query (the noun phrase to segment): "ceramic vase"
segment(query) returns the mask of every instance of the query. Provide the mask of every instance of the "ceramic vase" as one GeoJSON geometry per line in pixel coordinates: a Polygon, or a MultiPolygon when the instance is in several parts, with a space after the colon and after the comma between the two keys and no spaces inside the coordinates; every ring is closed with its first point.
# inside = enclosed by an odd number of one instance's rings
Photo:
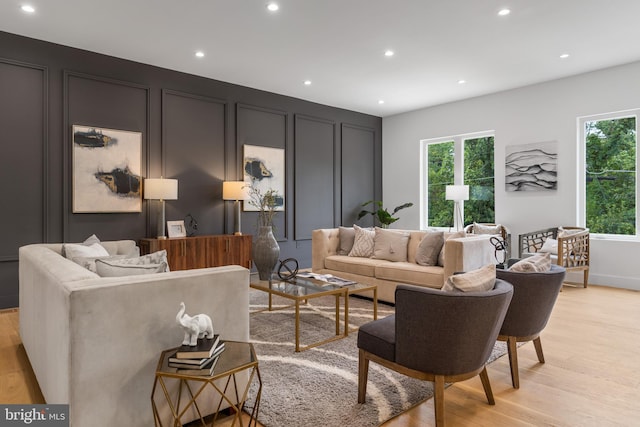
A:
{"type": "Polygon", "coordinates": [[[260,280],[269,280],[278,261],[280,250],[278,243],[273,234],[272,226],[260,226],[256,237],[253,242],[252,253],[253,261],[258,271],[260,280]]]}

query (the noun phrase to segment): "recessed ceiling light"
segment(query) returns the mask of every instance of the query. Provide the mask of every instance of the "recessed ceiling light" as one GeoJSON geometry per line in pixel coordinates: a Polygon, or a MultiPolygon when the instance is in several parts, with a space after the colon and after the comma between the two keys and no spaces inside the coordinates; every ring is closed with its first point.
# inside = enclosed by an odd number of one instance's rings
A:
{"type": "Polygon", "coordinates": [[[380,105],[385,103],[385,101],[383,100],[378,100],[378,104],[380,104],[380,105]]]}
{"type": "Polygon", "coordinates": [[[304,85],[308,85],[307,86],[311,85],[312,82],[309,80],[305,80],[304,83],[304,85]]]}
{"type": "Polygon", "coordinates": [[[457,83],[461,85],[466,83],[466,80],[462,79],[459,79],[457,83]]]}
{"type": "Polygon", "coordinates": [[[561,59],[565,59],[569,57],[570,55],[566,53],[562,54],[560,56],[561,59]]]}
{"type": "Polygon", "coordinates": [[[394,55],[394,51],[390,50],[386,50],[384,53],[384,54],[386,57],[390,57],[394,55]]]}
{"type": "Polygon", "coordinates": [[[498,12],[499,17],[500,16],[506,16],[510,14],[511,12],[511,10],[506,8],[502,9],[498,12]]]}
{"type": "Polygon", "coordinates": [[[35,8],[30,5],[23,5],[22,7],[21,5],[21,10],[28,13],[33,13],[35,12],[35,8]]]}
{"type": "Polygon", "coordinates": [[[195,54],[196,57],[201,58],[205,56],[204,52],[201,51],[197,51],[195,54]]]}
{"type": "Polygon", "coordinates": [[[270,11],[274,12],[280,9],[278,4],[274,2],[271,2],[267,4],[267,9],[270,11]]]}

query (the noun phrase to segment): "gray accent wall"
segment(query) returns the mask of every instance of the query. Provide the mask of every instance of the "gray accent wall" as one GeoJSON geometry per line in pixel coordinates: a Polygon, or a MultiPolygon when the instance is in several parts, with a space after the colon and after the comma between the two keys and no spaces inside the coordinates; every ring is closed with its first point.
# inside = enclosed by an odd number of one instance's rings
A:
{"type": "MultiPolygon", "coordinates": [[[[249,88],[0,32],[0,169],[2,176],[0,187],[5,200],[0,216],[4,229],[0,243],[0,308],[18,306],[18,248],[24,244],[44,242],[78,242],[95,233],[101,240],[134,239],[156,236],[156,202],[143,201],[142,212],[73,214],[71,127],[77,125],[142,132],[142,173],[144,177],[156,178],[161,176],[179,179],[179,200],[166,202],[166,220],[179,220],[190,214],[198,220],[198,234],[223,234],[233,232],[232,203],[221,201],[222,181],[242,179],[243,144],[286,149],[286,211],[277,214],[276,232],[281,248],[281,258],[295,257],[303,268],[311,265],[311,233],[313,229],[354,223],[360,203],[373,198],[382,199],[382,118],[249,88]]],[[[257,213],[242,212],[244,234],[254,234],[257,213]]]]}

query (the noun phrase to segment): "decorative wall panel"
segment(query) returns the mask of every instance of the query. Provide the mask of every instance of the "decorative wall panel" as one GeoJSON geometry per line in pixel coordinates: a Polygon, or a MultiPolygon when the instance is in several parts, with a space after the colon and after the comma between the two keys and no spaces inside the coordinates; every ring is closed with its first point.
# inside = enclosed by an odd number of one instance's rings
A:
{"type": "MultiPolygon", "coordinates": [[[[287,161],[290,157],[287,151],[287,113],[281,111],[243,104],[238,104],[236,111],[236,122],[237,126],[236,133],[237,148],[241,151],[244,145],[260,146],[285,149],[285,171],[290,172],[287,161]]],[[[280,241],[287,239],[287,220],[290,209],[285,207],[285,211],[276,213],[274,221],[275,233],[276,238],[280,241]]],[[[243,228],[247,234],[254,234],[257,217],[257,213],[243,212],[243,228]]],[[[289,173],[285,180],[285,200],[289,194],[289,173]]]]}
{"type": "Polygon", "coordinates": [[[330,228],[334,226],[334,176],[335,154],[335,122],[301,115],[295,115],[295,174],[294,185],[295,203],[294,220],[295,240],[311,239],[312,230],[319,228],[330,228]]]}
{"type": "MultiPolygon", "coordinates": [[[[342,161],[341,170],[342,176],[341,180],[342,186],[342,225],[348,226],[353,224],[357,219],[358,212],[362,209],[361,204],[376,198],[376,166],[375,133],[373,129],[351,125],[343,124],[341,129],[342,137],[342,161]]],[[[359,224],[368,225],[373,225],[373,216],[368,216],[359,221],[359,224]]]]}
{"type": "Polygon", "coordinates": [[[182,220],[190,214],[198,223],[197,235],[224,233],[224,203],[222,199],[222,183],[225,178],[225,141],[226,105],[224,101],[167,90],[163,90],[162,126],[163,130],[162,147],[164,163],[164,177],[178,179],[178,200],[166,202],[166,220],[182,220]]]}
{"type": "MultiPolygon", "coordinates": [[[[64,188],[65,230],[65,241],[81,241],[93,234],[99,236],[108,234],[111,239],[129,239],[139,237],[146,226],[146,216],[142,213],[72,213],[72,202],[71,198],[72,182],[71,163],[72,157],[71,150],[73,142],[72,127],[75,125],[93,128],[105,128],[142,133],[142,159],[147,158],[149,137],[148,132],[149,88],[131,83],[71,72],[65,72],[65,124],[63,145],[65,156],[65,184],[64,188]]],[[[143,160],[141,175],[146,176],[147,163],[143,160]]]]}

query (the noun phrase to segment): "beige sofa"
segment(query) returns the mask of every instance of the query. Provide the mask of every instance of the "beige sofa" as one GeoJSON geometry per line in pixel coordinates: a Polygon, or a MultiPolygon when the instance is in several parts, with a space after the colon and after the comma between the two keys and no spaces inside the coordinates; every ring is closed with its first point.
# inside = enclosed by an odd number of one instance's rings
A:
{"type": "MultiPolygon", "coordinates": [[[[62,244],[37,244],[20,247],[19,252],[19,313],[21,338],[46,402],[69,404],[71,426],[154,426],[151,398],[155,370],[161,351],[181,344],[183,333],[174,320],[181,301],[185,302],[189,314],[206,313],[212,317],[215,332],[227,340],[249,341],[249,272],[245,267],[233,266],[132,276],[103,278],[60,255],[62,244]]],[[[137,247],[134,241],[101,242],[110,254],[127,254],[137,247]]]]}
{"type": "Polygon", "coordinates": [[[379,259],[338,255],[339,240],[339,228],[317,229],[312,232],[312,271],[321,274],[330,274],[362,283],[378,285],[378,300],[395,303],[395,289],[398,284],[409,284],[441,289],[447,277],[456,272],[470,271],[491,263],[495,263],[494,248],[489,241],[491,235],[468,235],[462,238],[452,238],[445,241],[445,253],[443,266],[423,266],[415,262],[416,251],[426,231],[402,230],[410,233],[407,251],[407,261],[396,262],[379,259]]]}

